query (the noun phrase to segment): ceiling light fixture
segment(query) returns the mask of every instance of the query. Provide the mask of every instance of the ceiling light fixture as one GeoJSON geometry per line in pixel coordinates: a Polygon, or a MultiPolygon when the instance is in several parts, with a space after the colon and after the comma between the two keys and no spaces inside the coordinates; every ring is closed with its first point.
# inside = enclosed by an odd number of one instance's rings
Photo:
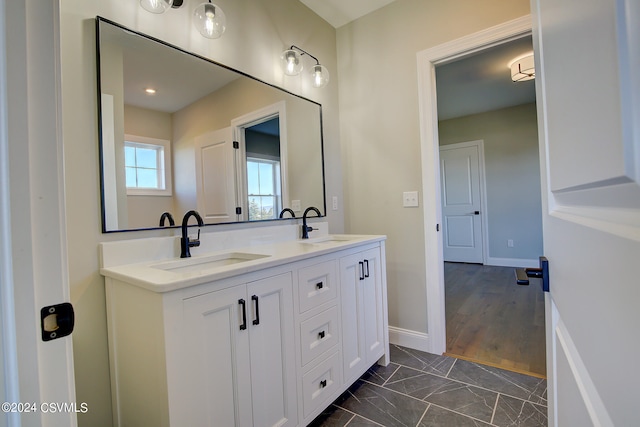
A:
{"type": "MultiPolygon", "coordinates": [[[[194,10],[194,25],[201,35],[210,39],[216,39],[222,36],[226,29],[226,16],[222,9],[209,0],[201,4],[194,10]]],[[[183,4],[184,0],[140,0],[141,7],[149,12],[156,14],[160,14],[171,8],[180,8],[183,4]]]]}
{"type": "Polygon", "coordinates": [[[291,47],[283,52],[281,56],[281,61],[284,73],[289,76],[294,76],[300,74],[304,68],[301,58],[305,54],[314,59],[316,63],[311,69],[312,86],[319,88],[323,87],[328,84],[330,77],[329,73],[326,67],[322,66],[317,58],[304,50],[294,45],[291,46],[291,47]]]}
{"type": "Polygon", "coordinates": [[[533,53],[529,53],[516,58],[509,63],[509,67],[511,71],[511,77],[514,82],[517,82],[531,80],[535,78],[535,70],[534,57],[533,53]]]}
{"type": "Polygon", "coordinates": [[[152,95],[156,93],[156,90],[153,88],[146,88],[145,91],[147,94],[152,95]]]}

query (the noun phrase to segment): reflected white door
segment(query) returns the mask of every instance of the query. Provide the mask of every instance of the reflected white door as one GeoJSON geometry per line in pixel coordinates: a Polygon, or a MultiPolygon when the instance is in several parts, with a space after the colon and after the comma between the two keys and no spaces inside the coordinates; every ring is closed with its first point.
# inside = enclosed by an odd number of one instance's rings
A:
{"type": "Polygon", "coordinates": [[[480,150],[483,144],[479,141],[441,146],[440,151],[441,191],[443,226],[444,261],[479,263],[483,263],[483,238],[481,217],[482,213],[482,170],[480,150]]]}
{"type": "Polygon", "coordinates": [[[638,424],[637,396],[630,396],[640,382],[640,370],[636,369],[640,345],[638,337],[640,291],[637,270],[640,253],[640,77],[637,72],[640,62],[640,3],[636,1],[564,0],[534,0],[531,5],[534,16],[534,46],[536,54],[536,83],[542,170],[544,250],[550,264],[550,293],[546,295],[547,313],[547,343],[550,426],[625,426],[638,424]],[[585,70],[568,77],[567,70],[585,70]]]}
{"type": "Polygon", "coordinates": [[[236,189],[235,150],[233,146],[232,129],[228,127],[201,135],[195,138],[195,143],[197,202],[197,209],[206,223],[214,223],[233,222],[237,220],[236,209],[236,189]]]}

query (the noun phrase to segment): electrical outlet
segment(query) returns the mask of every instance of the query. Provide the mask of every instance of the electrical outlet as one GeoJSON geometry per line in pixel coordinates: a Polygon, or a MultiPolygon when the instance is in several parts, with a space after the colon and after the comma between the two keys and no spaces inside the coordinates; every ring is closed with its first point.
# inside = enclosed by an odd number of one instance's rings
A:
{"type": "Polygon", "coordinates": [[[417,207],[419,206],[418,199],[418,192],[416,191],[411,191],[407,192],[403,192],[403,207],[417,207]]]}
{"type": "Polygon", "coordinates": [[[298,212],[301,211],[301,207],[300,200],[292,200],[291,203],[291,208],[294,212],[298,212]]]}
{"type": "Polygon", "coordinates": [[[332,199],[332,208],[334,211],[338,210],[338,198],[337,196],[333,196],[332,199]]]}
{"type": "Polygon", "coordinates": [[[511,239],[510,238],[507,242],[507,246],[510,248],[513,248],[514,246],[514,241],[511,239]]]}

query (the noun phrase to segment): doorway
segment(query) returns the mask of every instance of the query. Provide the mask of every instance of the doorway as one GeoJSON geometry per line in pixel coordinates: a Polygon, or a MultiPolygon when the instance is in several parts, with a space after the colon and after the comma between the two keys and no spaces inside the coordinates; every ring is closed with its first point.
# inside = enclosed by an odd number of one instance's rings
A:
{"type": "MultiPolygon", "coordinates": [[[[421,121],[421,138],[423,171],[430,171],[423,174],[423,196],[425,200],[441,201],[439,141],[438,121],[440,114],[439,106],[436,102],[436,66],[447,64],[514,40],[531,36],[531,21],[529,15],[466,37],[420,52],[418,57],[421,121]]],[[[425,207],[424,215],[425,223],[425,242],[427,274],[427,302],[429,351],[433,353],[445,353],[447,348],[445,297],[445,271],[443,251],[443,235],[440,231],[443,217],[441,205],[435,202],[433,206],[425,207]]],[[[499,266],[503,260],[487,254],[488,264],[495,263],[499,266]]],[[[499,244],[507,245],[509,238],[499,244]]],[[[534,265],[520,265],[525,268],[534,265]]],[[[492,204],[488,201],[490,210],[492,204]]]]}
{"type": "Polygon", "coordinates": [[[532,51],[532,37],[523,37],[436,67],[436,82],[439,101],[438,110],[444,261],[445,287],[447,354],[511,370],[539,376],[545,376],[544,303],[541,290],[535,287],[526,288],[515,286],[513,267],[535,266],[542,251],[542,212],[540,186],[540,170],[534,81],[512,83],[508,65],[511,59],[532,51]],[[465,97],[456,103],[456,92],[462,84],[466,84],[465,97]],[[483,96],[486,91],[495,94],[489,102],[483,96]],[[490,198],[490,203],[480,205],[484,198],[490,198]],[[483,233],[486,250],[483,257],[483,233]],[[469,82],[471,76],[483,75],[469,82]],[[485,70],[493,68],[495,76],[485,70]],[[476,264],[455,264],[450,261],[476,264]]]}

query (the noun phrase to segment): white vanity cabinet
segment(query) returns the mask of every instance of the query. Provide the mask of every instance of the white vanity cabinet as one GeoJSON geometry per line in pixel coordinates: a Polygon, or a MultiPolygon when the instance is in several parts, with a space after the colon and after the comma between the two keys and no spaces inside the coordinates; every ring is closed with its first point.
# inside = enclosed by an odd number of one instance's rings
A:
{"type": "Polygon", "coordinates": [[[180,425],[205,426],[297,426],[295,370],[289,368],[295,361],[293,333],[293,317],[292,280],[291,273],[285,273],[238,286],[193,297],[184,300],[183,390],[187,392],[174,398],[183,402],[175,407],[180,425]]]}
{"type": "Polygon", "coordinates": [[[386,321],[386,288],[383,281],[383,261],[380,248],[374,248],[340,258],[340,272],[342,339],[342,354],[345,382],[349,383],[355,381],[369,367],[385,354],[388,349],[388,345],[386,321]]]}
{"type": "MultiPolygon", "coordinates": [[[[283,427],[306,426],[375,362],[387,364],[389,351],[386,300],[384,236],[363,236],[358,240],[333,240],[322,243],[296,241],[259,247],[262,258],[246,262],[242,268],[228,267],[221,275],[217,271],[198,274],[198,258],[185,261],[189,267],[173,273],[157,268],[158,261],[102,268],[106,281],[108,326],[115,426],[192,426],[283,427]]],[[[117,246],[102,248],[105,254],[121,252],[117,246]]],[[[177,260],[162,261],[173,269],[177,260]]],[[[212,254],[201,259],[214,259],[212,254]]]]}

